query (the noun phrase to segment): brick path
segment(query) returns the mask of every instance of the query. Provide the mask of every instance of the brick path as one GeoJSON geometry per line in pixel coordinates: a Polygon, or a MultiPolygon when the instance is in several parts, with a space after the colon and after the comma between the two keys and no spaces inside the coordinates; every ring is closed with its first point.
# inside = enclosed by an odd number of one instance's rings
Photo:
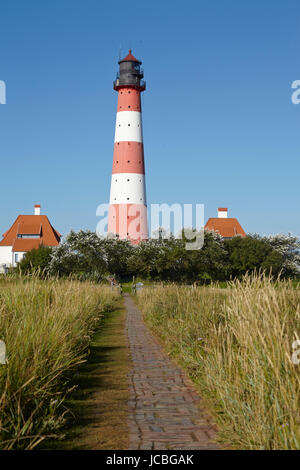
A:
{"type": "Polygon", "coordinates": [[[124,298],[127,311],[126,327],[132,360],[132,369],[130,373],[130,398],[129,402],[130,414],[129,418],[130,434],[130,450],[137,449],[158,449],[162,450],[173,449],[183,450],[188,449],[194,450],[199,449],[216,449],[220,448],[213,440],[215,436],[215,428],[204,410],[199,407],[199,397],[193,385],[187,377],[182,369],[175,365],[164,352],[162,348],[143,321],[141,313],[129,295],[125,293],[124,298]]]}

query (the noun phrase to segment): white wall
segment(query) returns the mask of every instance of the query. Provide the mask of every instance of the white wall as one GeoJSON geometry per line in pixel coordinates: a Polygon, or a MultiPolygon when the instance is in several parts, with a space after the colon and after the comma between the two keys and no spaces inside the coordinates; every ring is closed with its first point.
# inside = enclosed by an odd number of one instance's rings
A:
{"type": "Polygon", "coordinates": [[[12,264],[12,247],[10,246],[0,246],[0,264],[6,264],[7,266],[11,266],[12,264]]]}
{"type": "Polygon", "coordinates": [[[13,255],[13,265],[14,267],[17,266],[18,262],[20,262],[23,257],[24,256],[26,252],[14,252],[13,255]],[[16,264],[15,259],[15,254],[19,255],[18,256],[18,261],[16,264]]]}
{"type": "MultiPolygon", "coordinates": [[[[12,247],[10,246],[0,246],[0,265],[5,264],[7,268],[8,267],[14,267],[18,264],[16,263],[15,262],[15,253],[12,252],[12,247]]],[[[26,252],[18,252],[18,262],[20,262],[23,257],[25,253],[26,252]]]]}

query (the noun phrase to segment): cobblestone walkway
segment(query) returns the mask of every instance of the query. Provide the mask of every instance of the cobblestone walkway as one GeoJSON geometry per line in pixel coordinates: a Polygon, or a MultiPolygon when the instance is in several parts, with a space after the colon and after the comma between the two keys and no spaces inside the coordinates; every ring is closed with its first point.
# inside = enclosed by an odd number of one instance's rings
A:
{"type": "Polygon", "coordinates": [[[132,369],[130,373],[130,381],[131,385],[129,406],[130,410],[129,424],[130,428],[130,450],[139,449],[158,449],[162,450],[175,449],[182,450],[189,449],[193,450],[200,449],[218,449],[219,447],[214,441],[215,429],[205,411],[199,407],[199,397],[193,385],[187,377],[182,369],[175,365],[164,352],[162,348],[143,321],[141,313],[129,295],[125,293],[124,298],[127,311],[126,327],[128,336],[128,341],[132,359],[132,369]]]}

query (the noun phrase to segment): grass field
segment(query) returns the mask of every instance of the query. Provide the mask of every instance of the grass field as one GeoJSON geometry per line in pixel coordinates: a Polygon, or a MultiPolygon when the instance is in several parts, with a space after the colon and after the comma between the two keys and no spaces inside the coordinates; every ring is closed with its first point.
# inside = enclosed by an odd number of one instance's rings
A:
{"type": "Polygon", "coordinates": [[[0,280],[0,339],[6,343],[8,363],[0,366],[0,449],[32,449],[47,437],[59,435],[61,427],[64,423],[66,410],[64,406],[65,398],[70,388],[69,380],[74,369],[85,360],[92,335],[99,328],[104,313],[113,310],[118,296],[108,288],[92,284],[68,280],[64,281],[41,281],[35,278],[13,278],[8,277],[0,280]]]}
{"type": "Polygon", "coordinates": [[[41,443],[39,448],[44,449],[67,450],[108,450],[113,449],[124,450],[128,449],[129,441],[129,431],[127,422],[129,393],[128,384],[128,371],[130,364],[130,359],[124,332],[125,328],[125,311],[120,301],[116,309],[106,314],[101,323],[101,327],[95,334],[89,346],[89,354],[86,362],[80,365],[73,377],[72,383],[76,384],[76,388],[64,402],[69,411],[66,425],[62,430],[65,436],[63,440],[51,440],[41,443]]]}
{"type": "Polygon", "coordinates": [[[263,276],[246,277],[241,281],[232,282],[226,289],[207,287],[194,288],[173,286],[142,290],[137,296],[137,301],[151,329],[159,335],[168,351],[184,366],[204,397],[216,419],[220,430],[219,434],[221,441],[233,448],[250,449],[300,449],[300,365],[292,363],[292,343],[300,334],[300,288],[284,281],[275,283],[270,279],[263,276]]]}

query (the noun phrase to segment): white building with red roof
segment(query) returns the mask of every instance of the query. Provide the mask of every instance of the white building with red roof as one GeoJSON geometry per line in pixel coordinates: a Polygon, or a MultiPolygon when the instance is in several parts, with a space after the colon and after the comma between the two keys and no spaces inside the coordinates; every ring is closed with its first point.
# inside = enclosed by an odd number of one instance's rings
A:
{"type": "Polygon", "coordinates": [[[214,218],[209,218],[205,226],[205,230],[215,231],[223,238],[232,238],[236,236],[247,237],[245,232],[236,218],[228,218],[228,208],[218,208],[218,217],[214,218]]]}
{"type": "Polygon", "coordinates": [[[0,266],[13,267],[22,259],[25,253],[42,245],[45,246],[59,246],[61,235],[51,224],[47,216],[40,214],[40,205],[34,205],[34,215],[19,215],[11,227],[3,234],[3,238],[0,244],[0,266]]]}

